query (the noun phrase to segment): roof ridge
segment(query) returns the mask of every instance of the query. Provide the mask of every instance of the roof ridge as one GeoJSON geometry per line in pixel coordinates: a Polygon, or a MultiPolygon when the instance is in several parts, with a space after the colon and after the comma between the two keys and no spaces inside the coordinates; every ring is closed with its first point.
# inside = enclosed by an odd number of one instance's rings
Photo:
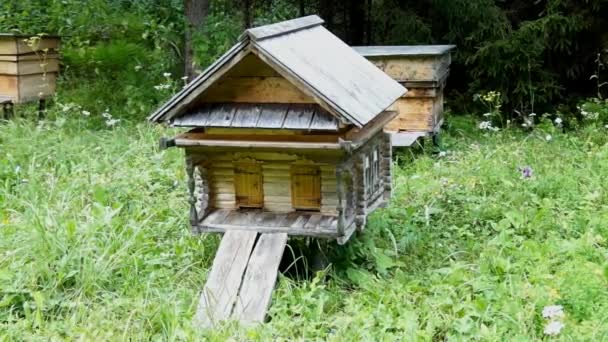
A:
{"type": "Polygon", "coordinates": [[[239,38],[241,40],[248,36],[253,40],[257,41],[282,35],[321,25],[325,22],[318,15],[308,15],[310,16],[301,17],[281,22],[247,29],[239,38]]]}

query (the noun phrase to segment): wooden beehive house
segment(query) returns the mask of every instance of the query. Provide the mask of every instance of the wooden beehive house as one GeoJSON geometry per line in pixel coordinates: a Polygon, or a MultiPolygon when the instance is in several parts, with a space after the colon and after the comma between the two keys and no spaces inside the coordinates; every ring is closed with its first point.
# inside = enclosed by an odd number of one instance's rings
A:
{"type": "Polygon", "coordinates": [[[357,229],[364,229],[367,215],[391,198],[391,139],[382,128],[398,114],[388,109],[406,92],[404,88],[323,27],[320,17],[311,16],[246,30],[237,44],[148,118],[153,122],[166,122],[175,127],[190,128],[187,132],[170,139],[160,139],[163,147],[176,146],[185,150],[190,197],[190,222],[194,232],[225,232],[200,302],[196,321],[203,325],[230,317],[246,321],[263,321],[278,266],[288,235],[318,237],[345,243],[357,229]]]}
{"type": "Polygon", "coordinates": [[[354,49],[373,63],[391,77],[410,90],[397,101],[398,116],[385,127],[385,131],[391,133],[393,146],[410,146],[418,137],[438,134],[443,121],[443,108],[444,101],[443,92],[449,72],[451,61],[450,52],[456,47],[452,45],[422,45],[420,46],[369,46],[355,47],[354,49]]]}
{"type": "Polygon", "coordinates": [[[59,62],[58,53],[60,41],[59,37],[49,36],[33,36],[9,34],[0,34],[0,100],[9,101],[15,103],[22,103],[42,99],[54,95],[56,87],[56,81],[59,68],[59,62]]]}

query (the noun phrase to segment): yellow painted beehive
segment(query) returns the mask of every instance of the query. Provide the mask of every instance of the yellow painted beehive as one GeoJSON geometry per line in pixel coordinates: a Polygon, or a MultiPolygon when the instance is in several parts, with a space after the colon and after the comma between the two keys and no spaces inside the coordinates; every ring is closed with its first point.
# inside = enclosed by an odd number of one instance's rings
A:
{"type": "Polygon", "coordinates": [[[397,101],[398,116],[385,127],[385,131],[394,133],[407,132],[416,132],[433,134],[437,133],[443,121],[443,92],[451,62],[450,50],[454,49],[454,45],[427,45],[423,46],[376,46],[354,47],[357,51],[394,79],[406,87],[409,91],[397,101]]]}
{"type": "Polygon", "coordinates": [[[23,103],[49,97],[55,94],[57,76],[59,69],[59,63],[58,52],[61,38],[52,36],[34,36],[7,34],[0,34],[0,99],[7,100],[17,103],[23,103]]]}

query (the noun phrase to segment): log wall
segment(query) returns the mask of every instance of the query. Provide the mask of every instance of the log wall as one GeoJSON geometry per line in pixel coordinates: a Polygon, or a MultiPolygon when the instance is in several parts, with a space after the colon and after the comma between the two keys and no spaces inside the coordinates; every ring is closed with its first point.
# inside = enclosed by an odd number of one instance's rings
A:
{"type": "MultiPolygon", "coordinates": [[[[262,168],[263,182],[264,210],[276,212],[286,212],[293,211],[291,192],[291,168],[293,164],[304,160],[310,161],[310,165],[315,165],[319,167],[321,172],[321,213],[337,214],[336,171],[336,165],[329,163],[325,160],[320,160],[316,154],[295,154],[271,152],[254,152],[250,153],[228,152],[200,155],[199,165],[207,170],[207,174],[209,181],[209,204],[212,208],[225,209],[236,209],[234,181],[234,170],[235,164],[242,160],[253,160],[260,163],[262,168]]],[[[190,152],[196,159],[197,152],[190,152]]]]}

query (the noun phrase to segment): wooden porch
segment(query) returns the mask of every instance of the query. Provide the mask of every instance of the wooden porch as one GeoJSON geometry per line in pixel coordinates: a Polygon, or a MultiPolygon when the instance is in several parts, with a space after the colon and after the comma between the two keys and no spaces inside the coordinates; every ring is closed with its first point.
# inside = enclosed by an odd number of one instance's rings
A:
{"type": "Polygon", "coordinates": [[[343,240],[347,240],[355,229],[355,225],[354,220],[344,223],[346,228],[342,234],[338,230],[339,219],[338,215],[330,215],[316,212],[306,211],[294,211],[286,213],[266,212],[260,209],[213,209],[199,221],[198,225],[194,228],[198,233],[207,232],[246,231],[253,231],[261,233],[286,233],[290,235],[308,236],[343,240]]]}

